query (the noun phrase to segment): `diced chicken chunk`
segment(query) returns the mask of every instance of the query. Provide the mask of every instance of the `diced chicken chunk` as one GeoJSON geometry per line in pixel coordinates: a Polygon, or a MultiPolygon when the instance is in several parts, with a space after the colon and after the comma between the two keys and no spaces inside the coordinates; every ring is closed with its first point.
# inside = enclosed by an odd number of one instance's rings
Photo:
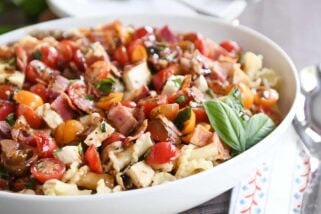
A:
{"type": "Polygon", "coordinates": [[[38,107],[36,111],[39,116],[43,118],[43,119],[51,129],[56,129],[62,122],[63,124],[63,120],[59,114],[53,110],[51,108],[49,103],[45,103],[45,104],[39,107],[38,107]]]}
{"type": "Polygon", "coordinates": [[[147,62],[142,62],[124,73],[123,78],[124,81],[127,89],[129,91],[137,89],[144,85],[148,85],[151,80],[151,73],[147,65],[147,62]]]}
{"type": "Polygon", "coordinates": [[[140,188],[149,186],[151,183],[155,173],[154,171],[149,165],[145,164],[146,163],[142,161],[140,162],[139,162],[130,167],[127,172],[128,176],[132,179],[132,181],[136,187],[140,188]]]}
{"type": "Polygon", "coordinates": [[[81,158],[79,153],[79,149],[78,146],[65,146],[55,152],[54,155],[54,156],[65,164],[71,164],[74,162],[81,162],[81,158]]]}
{"type": "Polygon", "coordinates": [[[181,88],[184,78],[184,76],[178,75],[172,75],[167,81],[163,88],[162,93],[164,95],[170,96],[175,93],[181,88]]]}
{"type": "Polygon", "coordinates": [[[89,146],[93,144],[96,147],[100,147],[103,141],[109,137],[114,131],[115,129],[110,125],[107,122],[103,121],[88,135],[84,142],[85,144],[89,146]]]}
{"type": "Polygon", "coordinates": [[[68,184],[56,179],[50,179],[45,182],[43,186],[43,191],[45,195],[59,196],[68,195],[87,195],[91,194],[91,190],[79,190],[76,184],[68,184]]]}

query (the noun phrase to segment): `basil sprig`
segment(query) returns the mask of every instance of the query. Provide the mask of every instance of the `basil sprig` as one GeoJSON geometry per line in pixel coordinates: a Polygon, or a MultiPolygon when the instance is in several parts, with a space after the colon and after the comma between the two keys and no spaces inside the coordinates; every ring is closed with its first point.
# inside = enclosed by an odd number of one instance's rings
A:
{"type": "Polygon", "coordinates": [[[251,147],[257,143],[269,134],[275,127],[274,121],[266,115],[262,113],[255,114],[247,120],[243,119],[240,114],[240,109],[235,107],[239,107],[238,103],[233,103],[232,99],[227,98],[226,103],[221,100],[211,100],[204,102],[204,107],[212,127],[217,133],[219,137],[237,153],[240,153],[251,147]]]}

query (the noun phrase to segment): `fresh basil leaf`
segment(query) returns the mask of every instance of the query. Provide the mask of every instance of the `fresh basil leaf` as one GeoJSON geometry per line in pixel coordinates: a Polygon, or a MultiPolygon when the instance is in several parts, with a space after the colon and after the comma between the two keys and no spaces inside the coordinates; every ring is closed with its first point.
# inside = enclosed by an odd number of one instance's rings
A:
{"type": "Polygon", "coordinates": [[[172,81],[175,86],[179,88],[182,86],[182,79],[178,78],[174,79],[172,81]]]}
{"type": "Polygon", "coordinates": [[[12,113],[8,115],[5,120],[10,126],[13,126],[16,120],[15,115],[16,114],[12,113]]]}
{"type": "Polygon", "coordinates": [[[219,100],[212,100],[204,102],[204,107],[212,127],[214,128],[218,135],[225,143],[238,152],[241,152],[245,150],[245,146],[241,143],[244,142],[245,134],[245,128],[243,122],[240,118],[231,107],[227,104],[219,100]]]}
{"type": "Polygon", "coordinates": [[[102,80],[98,82],[97,87],[101,92],[107,93],[111,92],[114,88],[115,84],[116,83],[114,79],[110,78],[109,78],[102,80]]]}
{"type": "Polygon", "coordinates": [[[225,97],[224,102],[234,110],[238,115],[242,115],[243,113],[243,108],[242,99],[240,91],[236,88],[233,88],[229,94],[225,97]]]}
{"type": "Polygon", "coordinates": [[[38,50],[32,54],[32,58],[34,59],[41,60],[42,56],[42,52],[38,50]]]}
{"type": "Polygon", "coordinates": [[[5,180],[9,179],[9,174],[4,168],[0,167],[0,178],[5,180]]]}
{"type": "Polygon", "coordinates": [[[191,107],[187,107],[182,110],[180,110],[176,118],[174,124],[175,122],[175,125],[179,128],[177,129],[182,129],[184,126],[184,122],[190,118],[191,116],[191,111],[192,111],[191,107]]]}
{"type": "Polygon", "coordinates": [[[261,113],[253,115],[247,122],[246,120],[246,131],[245,129],[246,134],[245,145],[245,149],[247,149],[251,147],[257,143],[264,138],[276,128],[275,124],[271,118],[266,115],[262,113],[261,113]]]}

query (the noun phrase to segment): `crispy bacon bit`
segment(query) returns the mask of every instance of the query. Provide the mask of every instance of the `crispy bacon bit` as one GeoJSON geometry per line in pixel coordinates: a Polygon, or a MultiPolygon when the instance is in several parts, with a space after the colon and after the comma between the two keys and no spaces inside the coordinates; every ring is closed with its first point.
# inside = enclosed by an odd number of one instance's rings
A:
{"type": "Polygon", "coordinates": [[[76,112],[73,109],[69,104],[67,98],[67,96],[65,96],[62,94],[58,96],[51,104],[52,109],[53,109],[62,117],[64,121],[74,118],[76,116],[76,112]]]}
{"type": "Polygon", "coordinates": [[[153,119],[149,121],[147,130],[151,132],[151,138],[156,141],[162,142],[165,141],[169,141],[173,143],[174,144],[179,144],[181,141],[180,137],[181,135],[180,131],[177,129],[175,125],[164,116],[163,115],[159,115],[156,119],[153,119]]]}
{"type": "Polygon", "coordinates": [[[132,134],[131,132],[131,136],[127,137],[124,141],[124,144],[127,145],[131,142],[139,138],[147,129],[148,123],[147,119],[145,119],[141,125],[137,128],[136,129],[132,134]]]}
{"type": "Polygon", "coordinates": [[[69,84],[69,80],[66,78],[60,75],[58,75],[54,78],[51,88],[51,90],[58,92],[65,92],[63,91],[67,90],[69,84]]]}
{"type": "Polygon", "coordinates": [[[91,113],[95,110],[93,101],[87,98],[87,96],[88,96],[86,92],[87,90],[86,84],[82,81],[77,81],[69,85],[67,92],[74,105],[81,110],[87,112],[87,113],[91,113]]]}
{"type": "Polygon", "coordinates": [[[112,106],[109,111],[107,117],[108,119],[117,130],[119,132],[127,136],[129,134],[135,129],[138,123],[137,121],[131,112],[129,108],[125,107],[118,103],[118,104],[112,106]]]}

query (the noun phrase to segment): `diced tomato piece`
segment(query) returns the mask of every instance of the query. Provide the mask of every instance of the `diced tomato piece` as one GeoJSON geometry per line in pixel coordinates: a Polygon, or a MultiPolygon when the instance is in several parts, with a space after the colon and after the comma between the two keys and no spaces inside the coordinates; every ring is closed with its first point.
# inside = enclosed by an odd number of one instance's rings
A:
{"type": "Polygon", "coordinates": [[[133,35],[133,40],[135,40],[141,38],[145,36],[153,33],[153,28],[149,26],[143,26],[145,27],[141,27],[137,29],[136,29],[133,35]]]}
{"type": "Polygon", "coordinates": [[[105,140],[104,140],[102,144],[105,146],[106,145],[113,143],[117,141],[121,141],[125,140],[126,137],[122,134],[118,132],[113,132],[115,133],[111,133],[113,134],[105,140]]]}
{"type": "Polygon", "coordinates": [[[114,60],[115,60],[122,66],[126,65],[129,61],[129,59],[126,47],[124,46],[119,46],[115,51],[113,55],[114,60]]]}
{"type": "Polygon", "coordinates": [[[48,101],[48,94],[46,86],[43,85],[43,84],[37,83],[39,84],[36,84],[32,86],[31,85],[30,91],[40,96],[44,102],[48,101]]]}
{"type": "Polygon", "coordinates": [[[56,48],[49,46],[41,46],[39,51],[38,49],[34,54],[39,53],[39,56],[36,58],[42,61],[43,63],[52,68],[56,68],[58,59],[58,53],[56,49],[56,48]]]}
{"type": "Polygon", "coordinates": [[[58,56],[58,64],[64,66],[66,66],[73,58],[75,50],[75,46],[73,42],[69,40],[62,40],[64,41],[60,41],[57,46],[58,56]]]}
{"type": "Polygon", "coordinates": [[[37,115],[35,111],[30,108],[30,107],[24,104],[19,104],[16,112],[17,116],[18,117],[22,115],[23,115],[30,126],[32,128],[37,129],[41,127],[43,122],[42,118],[37,115]]]}
{"type": "Polygon", "coordinates": [[[37,145],[37,149],[41,157],[45,158],[52,157],[53,157],[53,153],[58,147],[55,140],[46,134],[42,132],[38,132],[40,133],[36,133],[34,137],[35,140],[37,145]]]}
{"type": "Polygon", "coordinates": [[[6,84],[2,84],[4,85],[0,85],[0,99],[7,100],[11,99],[14,91],[14,87],[10,85],[6,84]]]}
{"type": "Polygon", "coordinates": [[[163,164],[176,159],[179,156],[180,152],[178,148],[174,145],[172,143],[166,142],[159,142],[161,143],[156,143],[152,148],[149,154],[146,159],[146,162],[151,165],[154,164],[163,164]]]}
{"type": "Polygon", "coordinates": [[[14,103],[6,101],[0,101],[0,121],[2,121],[6,119],[8,115],[15,112],[15,107],[14,103]]]}
{"type": "Polygon", "coordinates": [[[89,147],[86,151],[85,155],[85,159],[87,160],[89,167],[92,171],[98,173],[102,173],[103,171],[102,165],[101,162],[98,151],[97,151],[96,147],[93,144],[89,146],[89,147]]]}
{"type": "Polygon", "coordinates": [[[150,112],[156,107],[162,104],[166,104],[167,102],[167,96],[165,95],[158,95],[160,96],[152,97],[148,97],[144,99],[140,100],[140,103],[139,101],[138,105],[143,107],[144,109],[144,115],[148,117],[150,112]]]}
{"type": "Polygon", "coordinates": [[[234,41],[230,40],[226,40],[220,43],[221,48],[222,47],[229,52],[235,54],[239,53],[241,49],[238,44],[234,41]]]}
{"type": "Polygon", "coordinates": [[[133,101],[125,101],[121,102],[122,105],[127,107],[130,108],[134,108],[138,105],[133,101]]]}
{"type": "Polygon", "coordinates": [[[153,84],[155,89],[159,92],[160,92],[164,84],[165,84],[169,77],[170,77],[178,72],[179,68],[177,65],[172,65],[168,67],[159,71],[153,76],[152,81],[153,84]]]}
{"type": "Polygon", "coordinates": [[[193,112],[195,113],[196,119],[196,123],[206,122],[207,124],[209,121],[209,120],[204,108],[192,108],[193,112]]]}

